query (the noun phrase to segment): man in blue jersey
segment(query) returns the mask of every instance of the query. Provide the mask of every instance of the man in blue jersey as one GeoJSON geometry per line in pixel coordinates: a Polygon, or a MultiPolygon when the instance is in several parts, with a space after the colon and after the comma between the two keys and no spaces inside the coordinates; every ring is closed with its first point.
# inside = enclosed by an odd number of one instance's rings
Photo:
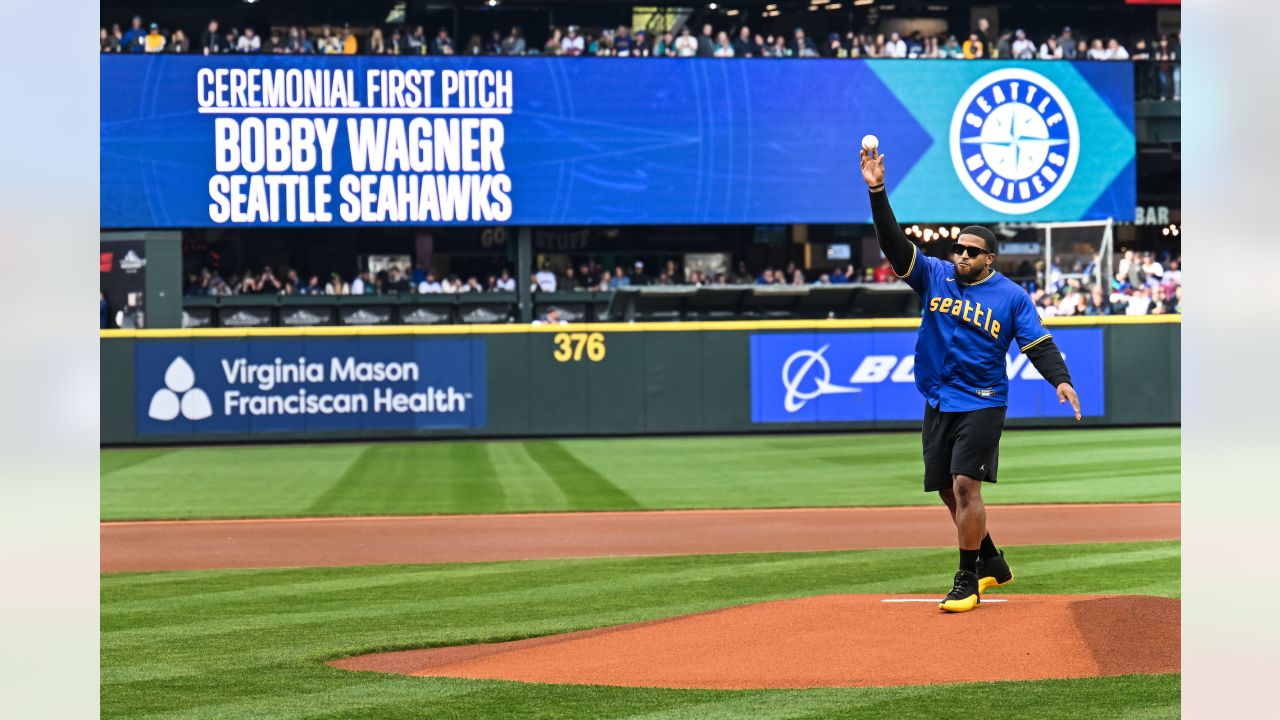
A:
{"type": "Polygon", "coordinates": [[[951,263],[927,256],[905,237],[890,207],[884,181],[884,159],[877,149],[861,151],[861,171],[869,189],[873,219],[880,247],[898,276],[922,297],[922,318],[915,351],[915,381],[926,402],[922,432],[925,492],[938,492],[956,524],[961,561],[950,592],[939,605],[943,611],[964,612],[979,606],[981,592],[1013,581],[1012,571],[986,530],[986,513],[981,494],[982,482],[996,482],[999,443],[1007,406],[1006,352],[1013,341],[1057,391],[1060,403],[1069,402],[1078,421],[1081,408],[1066,365],[1050,334],[1043,329],[1032,301],[1023,289],[992,268],[997,252],[995,235],[981,226],[965,227],[953,241],[951,263]]]}

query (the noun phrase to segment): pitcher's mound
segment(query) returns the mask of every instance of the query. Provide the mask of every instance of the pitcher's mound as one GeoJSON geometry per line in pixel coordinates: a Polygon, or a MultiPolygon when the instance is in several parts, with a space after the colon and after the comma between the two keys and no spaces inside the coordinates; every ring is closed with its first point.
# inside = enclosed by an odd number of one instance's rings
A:
{"type": "Polygon", "coordinates": [[[1180,663],[1180,602],[1174,599],[1140,596],[990,595],[977,610],[961,614],[941,613],[933,596],[834,595],[762,603],[673,618],[511,642],[381,653],[332,661],[337,668],[402,674],[547,683],[700,689],[752,689],[913,685],[1178,672],[1180,663]]]}

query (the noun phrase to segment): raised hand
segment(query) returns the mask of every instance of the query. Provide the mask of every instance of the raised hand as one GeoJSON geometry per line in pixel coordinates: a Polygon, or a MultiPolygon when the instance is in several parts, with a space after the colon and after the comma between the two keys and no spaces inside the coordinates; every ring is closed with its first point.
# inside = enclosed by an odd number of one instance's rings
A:
{"type": "Polygon", "coordinates": [[[876,149],[869,150],[863,149],[860,152],[861,171],[864,179],[869,187],[875,187],[883,185],[885,172],[883,162],[884,156],[876,149]]]}

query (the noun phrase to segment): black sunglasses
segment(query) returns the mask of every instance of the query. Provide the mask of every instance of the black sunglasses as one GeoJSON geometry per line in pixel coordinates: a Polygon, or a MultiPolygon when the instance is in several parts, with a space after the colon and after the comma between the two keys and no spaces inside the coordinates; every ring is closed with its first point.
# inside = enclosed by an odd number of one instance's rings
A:
{"type": "Polygon", "coordinates": [[[985,249],[970,245],[966,245],[961,243],[954,243],[952,246],[952,253],[958,255],[965,255],[971,258],[976,258],[984,254],[995,254],[990,251],[985,249]]]}

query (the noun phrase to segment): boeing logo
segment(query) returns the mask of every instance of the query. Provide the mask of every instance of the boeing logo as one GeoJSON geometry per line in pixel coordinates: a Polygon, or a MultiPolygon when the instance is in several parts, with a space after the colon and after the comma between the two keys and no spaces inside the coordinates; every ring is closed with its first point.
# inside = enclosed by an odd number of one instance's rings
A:
{"type": "Polygon", "coordinates": [[[981,205],[1001,213],[1023,214],[1042,209],[1055,200],[1070,182],[1079,158],[1080,135],[1076,117],[1064,93],[1043,75],[1023,68],[1008,68],[988,73],[971,85],[957,104],[951,124],[950,143],[953,165],[962,185],[981,205]]]}
{"type": "MultiPolygon", "coordinates": [[[[781,378],[785,393],[783,400],[784,409],[789,413],[796,413],[805,407],[807,403],[825,395],[860,393],[863,389],[856,386],[881,383],[887,381],[894,383],[914,383],[915,355],[906,356],[873,354],[864,356],[850,377],[846,386],[831,382],[831,369],[825,355],[831,344],[826,344],[815,350],[804,349],[792,353],[782,365],[781,378]]],[[[1009,379],[1038,380],[1043,378],[1023,354],[1006,355],[1006,375],[1009,379]]]]}
{"type": "Polygon", "coordinates": [[[830,382],[831,373],[829,364],[823,356],[830,344],[821,346],[817,351],[807,350],[796,351],[787,359],[782,368],[782,381],[786,391],[784,406],[787,411],[793,413],[803,408],[807,402],[826,394],[851,393],[862,392],[859,388],[835,385],[830,382]],[[812,389],[801,389],[810,378],[812,382],[807,384],[812,389]],[[811,377],[811,371],[816,367],[817,369],[811,377]]]}

